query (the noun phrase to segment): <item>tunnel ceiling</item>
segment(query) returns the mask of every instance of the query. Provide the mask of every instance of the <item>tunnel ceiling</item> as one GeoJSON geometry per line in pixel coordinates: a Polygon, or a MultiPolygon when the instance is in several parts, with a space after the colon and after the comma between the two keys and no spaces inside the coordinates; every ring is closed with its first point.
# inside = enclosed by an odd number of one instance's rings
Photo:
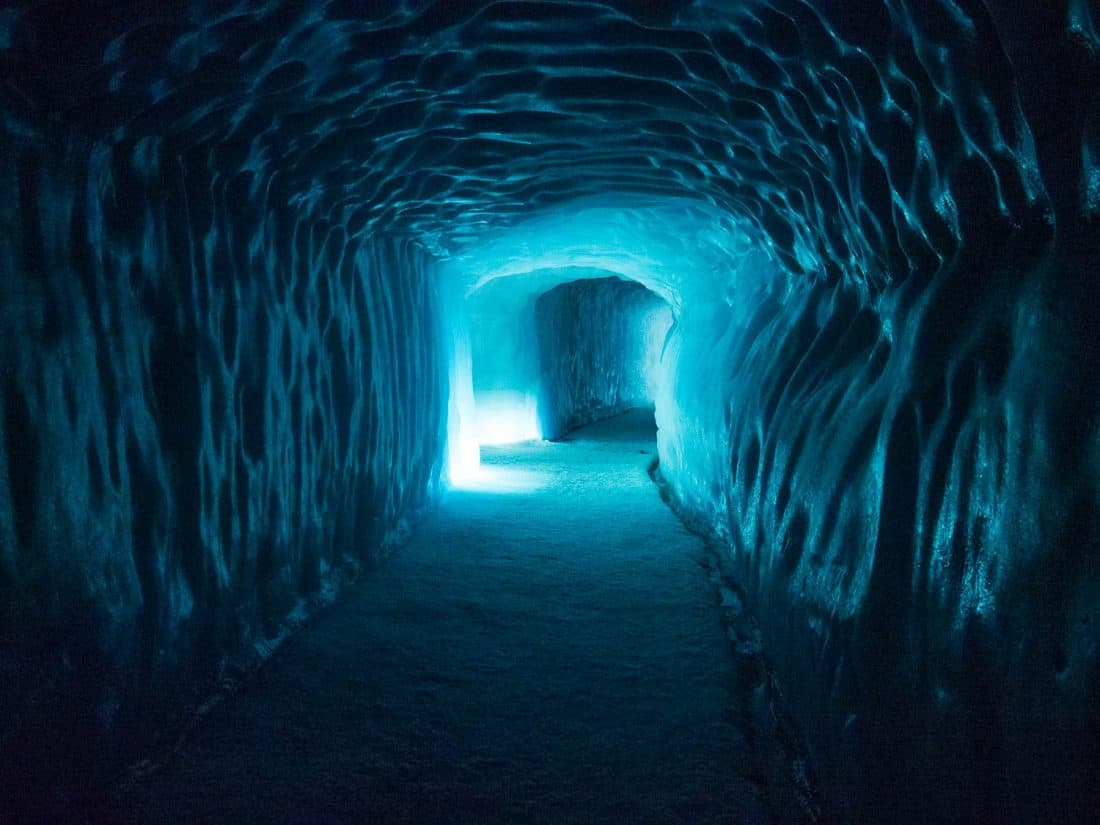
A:
{"type": "MultiPolygon", "coordinates": [[[[656,3],[422,2],[86,2],[35,2],[0,12],[0,63],[7,97],[121,147],[137,147],[146,136],[162,139],[168,151],[200,157],[219,175],[250,174],[254,187],[276,176],[305,213],[361,230],[414,233],[436,254],[449,254],[493,231],[579,197],[611,197],[619,207],[685,197],[731,216],[790,269],[877,287],[929,268],[953,253],[969,228],[998,221],[1051,220],[1037,157],[998,26],[1012,17],[973,0],[814,3],[797,0],[656,3]]],[[[1044,25],[1078,25],[1081,42],[1096,47],[1087,7],[1063,5],[1044,25]]]]}

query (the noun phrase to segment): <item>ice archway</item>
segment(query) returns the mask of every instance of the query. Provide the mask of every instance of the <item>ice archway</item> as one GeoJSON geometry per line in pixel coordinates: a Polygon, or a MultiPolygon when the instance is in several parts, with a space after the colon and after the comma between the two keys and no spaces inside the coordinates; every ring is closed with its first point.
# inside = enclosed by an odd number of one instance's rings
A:
{"type": "Polygon", "coordinates": [[[634,321],[638,328],[649,325],[650,352],[663,353],[667,328],[686,301],[711,300],[715,294],[733,294],[733,281],[749,296],[748,281],[760,283],[775,275],[775,264],[767,250],[756,247],[739,221],[722,211],[693,200],[608,196],[583,199],[548,209],[480,242],[467,244],[446,262],[443,275],[454,282],[466,301],[450,301],[459,314],[458,327],[476,332],[482,352],[478,360],[497,362],[481,369],[487,392],[481,402],[487,433],[462,432],[462,424],[478,420],[474,407],[453,408],[450,437],[451,447],[476,441],[505,441],[553,434],[540,425],[538,395],[539,372],[534,308],[536,299],[558,286],[590,279],[616,278],[640,284],[671,307],[656,318],[656,304],[634,321]]]}

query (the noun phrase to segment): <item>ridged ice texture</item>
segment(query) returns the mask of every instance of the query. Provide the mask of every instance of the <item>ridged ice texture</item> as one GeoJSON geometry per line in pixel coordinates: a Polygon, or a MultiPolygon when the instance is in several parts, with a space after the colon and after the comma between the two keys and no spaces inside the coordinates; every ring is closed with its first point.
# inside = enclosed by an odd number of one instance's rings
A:
{"type": "MultiPolygon", "coordinates": [[[[666,294],[680,313],[669,352],[676,372],[661,418],[662,466],[679,497],[734,545],[782,683],[810,734],[835,804],[884,820],[1001,817],[1007,806],[1027,821],[1086,811],[1098,759],[1096,615],[1100,460],[1096,281],[1100,208],[1097,5],[1087,0],[760,0],[651,3],[243,2],[22,4],[0,15],[4,106],[20,107],[129,148],[154,135],[166,157],[200,157],[222,179],[275,181],[287,201],[349,233],[401,231],[440,253],[457,253],[528,216],[569,215],[574,198],[601,195],[623,228],[664,198],[689,199],[729,216],[730,246],[756,245],[752,262],[698,268],[692,294],[666,294]]],[[[707,226],[708,249],[723,224],[707,226]]]]}
{"type": "Polygon", "coordinates": [[[436,483],[443,440],[441,407],[445,400],[430,261],[407,242],[349,237],[342,227],[302,222],[277,182],[211,173],[203,156],[168,156],[156,140],[112,150],[51,126],[40,131],[6,117],[0,129],[0,375],[0,607],[0,751],[6,754],[0,777],[5,806],[41,794],[33,782],[56,784],[54,801],[64,807],[66,790],[93,788],[127,759],[149,754],[154,734],[168,730],[223,679],[259,659],[309,604],[325,600],[343,575],[378,556],[436,483]]]}
{"type": "Polygon", "coordinates": [[[666,303],[642,285],[617,278],[597,278],[563,284],[539,296],[534,307],[538,334],[541,372],[540,413],[543,437],[554,438],[586,424],[638,407],[652,406],[657,363],[671,317],[666,303]]]}
{"type": "MultiPolygon", "coordinates": [[[[116,141],[159,135],[176,151],[207,147],[219,171],[278,169],[289,196],[343,222],[349,232],[402,227],[442,250],[538,209],[586,194],[628,192],[664,196],[692,195],[748,219],[761,242],[775,245],[790,270],[881,287],[951,256],[971,222],[1024,220],[1041,189],[1039,162],[1028,126],[1021,117],[1010,63],[990,13],[977,3],[860,1],[822,5],[800,0],[634,4],[590,3],[293,1],[206,3],[202,15],[189,4],[158,4],[147,11],[129,4],[37,2],[5,17],[10,93],[116,141]]],[[[1030,29],[1008,10],[999,23],[1019,33],[1021,50],[1051,27],[1070,39],[1055,2],[1030,29]]],[[[1096,47],[1088,9],[1077,1],[1076,52],[1096,47]]],[[[1080,138],[1060,164],[1081,167],[1080,138]]],[[[1096,156],[1096,123],[1089,125],[1090,154],[1096,156]]]]}
{"type": "Polygon", "coordinates": [[[967,262],[1001,286],[991,293],[973,288],[965,271],[951,271],[884,314],[867,310],[850,293],[818,287],[785,295],[766,284],[744,293],[737,309],[686,307],[667,348],[674,376],[657,403],[661,470],[700,525],[728,541],[788,700],[811,734],[822,780],[849,817],[868,810],[890,820],[1005,818],[1084,813],[1093,800],[1098,726],[1094,700],[1097,678],[1097,438],[1094,352],[1077,314],[1044,289],[1042,274],[1011,271],[1033,251],[1014,242],[1004,263],[967,262]],[[1067,350],[1087,368],[1062,361],[1067,350]]]}

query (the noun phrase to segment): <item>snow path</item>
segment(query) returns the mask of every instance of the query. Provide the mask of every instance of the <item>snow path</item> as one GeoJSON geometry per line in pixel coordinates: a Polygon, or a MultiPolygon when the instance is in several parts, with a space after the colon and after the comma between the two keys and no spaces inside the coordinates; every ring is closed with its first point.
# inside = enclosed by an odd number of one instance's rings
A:
{"type": "Polygon", "coordinates": [[[773,819],[750,779],[752,755],[736,724],[735,667],[711,583],[701,565],[705,550],[664,505],[646,471],[655,451],[652,413],[635,412],[576,432],[570,441],[483,449],[484,477],[478,489],[451,491],[405,546],[291,639],[242,694],[211,713],[170,768],[132,791],[125,817],[144,821],[263,822],[755,822],[773,819]]]}

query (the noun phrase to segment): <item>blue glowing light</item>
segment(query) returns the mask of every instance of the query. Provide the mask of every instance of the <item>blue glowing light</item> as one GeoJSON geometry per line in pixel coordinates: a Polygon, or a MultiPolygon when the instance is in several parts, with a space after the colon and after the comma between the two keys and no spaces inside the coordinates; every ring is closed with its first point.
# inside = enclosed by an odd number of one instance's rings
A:
{"type": "Polygon", "coordinates": [[[514,443],[527,440],[541,439],[542,435],[538,418],[538,400],[536,394],[513,391],[494,391],[479,394],[476,401],[477,439],[479,445],[494,445],[514,443]]]}

